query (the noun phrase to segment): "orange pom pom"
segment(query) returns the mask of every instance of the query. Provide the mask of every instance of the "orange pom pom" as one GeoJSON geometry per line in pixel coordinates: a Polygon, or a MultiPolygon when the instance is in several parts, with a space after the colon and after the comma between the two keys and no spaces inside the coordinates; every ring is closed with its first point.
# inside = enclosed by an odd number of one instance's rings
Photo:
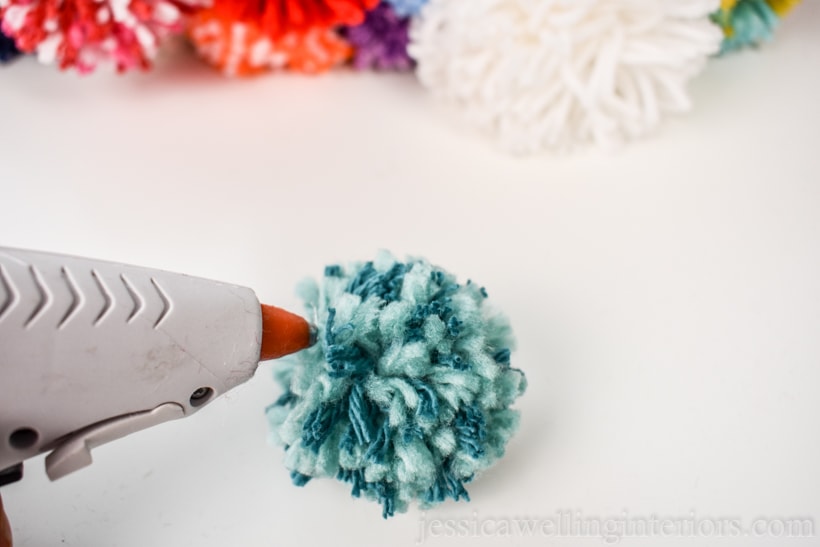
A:
{"type": "Polygon", "coordinates": [[[215,0],[213,6],[199,12],[190,24],[189,35],[201,56],[228,75],[248,75],[272,68],[286,68],[307,73],[322,72],[348,60],[352,54],[352,47],[333,31],[336,26],[361,24],[366,12],[376,6],[380,0],[215,0]]]}
{"type": "Polygon", "coordinates": [[[195,17],[189,29],[189,36],[201,56],[208,62],[221,70],[227,75],[252,75],[269,69],[289,69],[305,73],[317,73],[325,71],[348,60],[352,54],[352,48],[330,29],[314,28],[301,33],[295,31],[275,39],[266,34],[256,23],[222,21],[207,12],[195,17]]]}

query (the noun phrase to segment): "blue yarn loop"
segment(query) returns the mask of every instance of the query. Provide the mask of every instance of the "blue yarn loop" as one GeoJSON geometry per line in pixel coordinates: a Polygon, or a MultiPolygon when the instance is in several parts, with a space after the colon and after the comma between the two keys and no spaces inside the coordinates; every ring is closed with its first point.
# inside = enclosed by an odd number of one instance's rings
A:
{"type": "Polygon", "coordinates": [[[486,423],[482,411],[474,405],[468,405],[457,413],[454,423],[457,440],[460,446],[470,454],[474,458],[478,458],[484,455],[484,450],[483,443],[486,438],[486,423]]]}
{"type": "Polygon", "coordinates": [[[429,504],[439,503],[445,501],[448,497],[458,502],[461,498],[466,501],[470,501],[469,495],[463,484],[470,481],[472,477],[461,479],[455,477],[452,471],[452,459],[447,459],[437,473],[435,481],[431,487],[424,493],[424,501],[429,504]]]}
{"type": "Polygon", "coordinates": [[[507,320],[484,307],[487,291],[470,281],[462,285],[450,274],[422,260],[399,262],[385,254],[377,260],[348,266],[327,265],[322,288],[306,291],[308,308],[318,315],[322,342],[281,364],[275,375],[285,390],[266,411],[275,436],[286,448],[286,462],[295,485],[304,486],[312,477],[334,477],[351,485],[351,494],[379,502],[385,518],[406,510],[413,499],[425,507],[450,499],[470,501],[465,484],[500,457],[518,423],[518,413],[508,407],[526,390],[524,373],[510,366],[513,341],[507,320]]]}
{"type": "Polygon", "coordinates": [[[407,269],[406,264],[396,263],[387,272],[380,272],[375,269],[373,262],[368,262],[356,275],[347,288],[347,292],[363,297],[376,296],[381,298],[385,304],[397,300],[402,286],[402,282],[407,269]]]}
{"type": "Polygon", "coordinates": [[[411,385],[415,388],[419,398],[419,403],[416,410],[416,417],[423,418],[434,419],[438,414],[439,403],[435,391],[427,384],[420,380],[412,380],[411,385]]]}
{"type": "Polygon", "coordinates": [[[331,403],[322,403],[310,413],[304,423],[302,439],[304,446],[311,448],[317,454],[322,445],[327,439],[339,419],[346,411],[346,405],[342,403],[333,404],[331,403]]]}
{"type": "Polygon", "coordinates": [[[290,475],[293,483],[298,486],[304,486],[313,478],[303,474],[296,471],[292,471],[290,475]]]}
{"type": "Polygon", "coordinates": [[[511,353],[509,348],[502,348],[496,352],[493,356],[495,362],[506,367],[509,367],[511,363],[511,353]]]}
{"type": "Polygon", "coordinates": [[[297,402],[298,398],[293,392],[288,389],[278,398],[272,406],[289,406],[297,402]]]}
{"type": "Polygon", "coordinates": [[[326,355],[329,377],[338,378],[349,376],[359,376],[373,370],[375,363],[370,356],[365,353],[360,346],[353,344],[347,344],[338,339],[345,334],[352,332],[354,328],[352,324],[347,324],[334,329],[336,313],[335,308],[329,308],[327,317],[325,343],[327,348],[326,355]]]}
{"type": "Polygon", "coordinates": [[[378,408],[369,402],[364,393],[364,389],[360,382],[350,389],[348,417],[350,421],[350,432],[357,445],[369,445],[375,438],[378,432],[378,428],[377,421],[380,416],[378,408]]]}

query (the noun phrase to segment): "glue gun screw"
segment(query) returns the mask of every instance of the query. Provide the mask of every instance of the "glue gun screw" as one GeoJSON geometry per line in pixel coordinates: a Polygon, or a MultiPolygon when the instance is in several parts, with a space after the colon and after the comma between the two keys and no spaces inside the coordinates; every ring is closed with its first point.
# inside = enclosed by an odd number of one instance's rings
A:
{"type": "Polygon", "coordinates": [[[195,407],[199,406],[205,403],[210,397],[213,393],[212,389],[208,387],[200,387],[193,392],[190,397],[190,404],[195,407]]]}

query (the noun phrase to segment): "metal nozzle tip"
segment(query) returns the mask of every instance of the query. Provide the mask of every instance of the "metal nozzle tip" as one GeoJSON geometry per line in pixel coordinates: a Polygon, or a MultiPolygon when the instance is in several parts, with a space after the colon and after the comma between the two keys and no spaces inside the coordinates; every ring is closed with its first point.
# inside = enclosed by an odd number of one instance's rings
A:
{"type": "Polygon", "coordinates": [[[311,323],[309,323],[309,347],[311,347],[317,343],[318,339],[319,332],[318,327],[311,323]]]}

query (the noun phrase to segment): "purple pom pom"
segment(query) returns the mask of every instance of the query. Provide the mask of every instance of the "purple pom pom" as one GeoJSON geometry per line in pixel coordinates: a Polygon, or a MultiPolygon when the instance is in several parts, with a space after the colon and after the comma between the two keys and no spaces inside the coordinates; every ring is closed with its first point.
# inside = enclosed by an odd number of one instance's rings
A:
{"type": "Polygon", "coordinates": [[[413,68],[414,64],[407,51],[409,40],[409,33],[410,17],[400,17],[389,4],[382,2],[379,6],[367,13],[365,20],[362,24],[344,29],[344,33],[347,39],[354,48],[353,66],[357,69],[362,70],[372,68],[382,70],[409,70],[413,68]]]}

